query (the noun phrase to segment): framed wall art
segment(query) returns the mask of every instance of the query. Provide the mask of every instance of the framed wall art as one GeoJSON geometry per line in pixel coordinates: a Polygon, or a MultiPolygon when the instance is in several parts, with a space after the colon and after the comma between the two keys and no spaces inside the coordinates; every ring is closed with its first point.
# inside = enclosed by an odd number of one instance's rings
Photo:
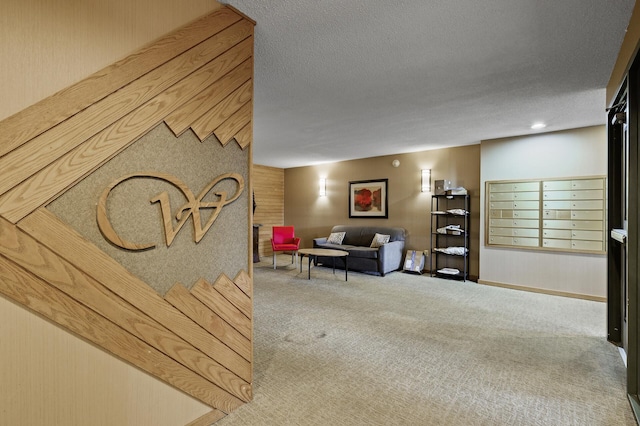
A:
{"type": "Polygon", "coordinates": [[[349,218],[388,218],[388,179],[379,179],[375,180],[349,181],[349,218]]]}

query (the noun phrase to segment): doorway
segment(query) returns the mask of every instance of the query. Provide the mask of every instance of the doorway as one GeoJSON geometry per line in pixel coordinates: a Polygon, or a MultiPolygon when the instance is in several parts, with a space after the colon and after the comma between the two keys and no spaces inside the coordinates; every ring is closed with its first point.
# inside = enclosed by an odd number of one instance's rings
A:
{"type": "Polygon", "coordinates": [[[626,80],[612,106],[608,110],[608,218],[610,234],[608,252],[608,340],[621,348],[626,364],[626,355],[628,351],[628,281],[626,241],[628,234],[628,182],[629,168],[628,93],[626,80]]]}
{"type": "Polygon", "coordinates": [[[607,324],[608,340],[622,348],[626,355],[627,375],[627,393],[635,416],[640,419],[640,310],[640,292],[638,287],[640,256],[640,175],[639,171],[640,163],[640,56],[637,56],[633,61],[618,93],[608,110],[607,130],[608,134],[608,228],[612,235],[608,239],[607,262],[607,281],[608,289],[607,324]],[[623,237],[615,238],[617,229],[623,237]]]}

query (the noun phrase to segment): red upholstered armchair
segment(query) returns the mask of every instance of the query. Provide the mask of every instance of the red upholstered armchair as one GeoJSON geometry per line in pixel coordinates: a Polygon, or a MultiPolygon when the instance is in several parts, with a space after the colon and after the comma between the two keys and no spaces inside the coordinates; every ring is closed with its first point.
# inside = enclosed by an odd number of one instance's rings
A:
{"type": "Polygon", "coordinates": [[[296,268],[298,258],[297,253],[300,243],[300,238],[296,238],[294,232],[294,226],[273,226],[271,242],[273,251],[273,265],[276,270],[276,252],[281,251],[292,251],[292,264],[295,261],[296,268]]]}

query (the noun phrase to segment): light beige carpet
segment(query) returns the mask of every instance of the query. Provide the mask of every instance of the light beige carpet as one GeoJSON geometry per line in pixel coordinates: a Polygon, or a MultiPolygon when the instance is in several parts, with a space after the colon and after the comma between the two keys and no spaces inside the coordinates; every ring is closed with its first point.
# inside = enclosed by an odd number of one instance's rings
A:
{"type": "Polygon", "coordinates": [[[636,425],[625,392],[625,369],[617,348],[606,341],[606,305],[602,303],[538,294],[396,272],[380,278],[350,271],[347,283],[342,270],[333,275],[330,268],[314,267],[307,281],[307,263],[305,258],[303,272],[285,264],[292,258],[281,255],[278,270],[273,270],[269,258],[254,266],[254,400],[220,421],[219,425],[601,425],[636,425]]]}

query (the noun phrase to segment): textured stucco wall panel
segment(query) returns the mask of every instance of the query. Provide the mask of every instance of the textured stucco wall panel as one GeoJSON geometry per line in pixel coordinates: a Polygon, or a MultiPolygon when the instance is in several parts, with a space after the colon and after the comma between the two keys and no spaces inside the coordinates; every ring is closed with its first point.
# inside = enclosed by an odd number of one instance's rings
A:
{"type": "MultiPolygon", "coordinates": [[[[248,151],[244,151],[236,144],[221,145],[213,136],[201,143],[190,130],[177,139],[164,123],[154,129],[80,183],[50,204],[47,208],[163,295],[177,281],[190,288],[200,277],[212,282],[222,273],[233,278],[240,270],[247,269],[248,240],[245,236],[248,228],[248,200],[249,164],[248,151]],[[140,172],[160,172],[172,175],[184,182],[196,196],[217,176],[227,173],[238,173],[245,179],[241,197],[224,207],[204,238],[198,243],[194,243],[193,216],[188,220],[176,236],[170,247],[166,246],[159,203],[150,204],[150,199],[165,191],[169,193],[175,226],[175,211],[186,201],[183,194],[173,186],[162,180],[150,178],[134,178],[121,183],[112,190],[107,201],[108,217],[119,236],[131,242],[156,244],[155,249],[133,252],[116,247],[103,237],[96,222],[96,204],[104,189],[122,176],[140,172]]],[[[229,182],[222,182],[212,190],[225,189],[231,196],[236,190],[236,185],[229,182]]],[[[203,223],[212,213],[212,209],[201,209],[203,223]]],[[[215,199],[210,192],[204,200],[215,199]]]]}

